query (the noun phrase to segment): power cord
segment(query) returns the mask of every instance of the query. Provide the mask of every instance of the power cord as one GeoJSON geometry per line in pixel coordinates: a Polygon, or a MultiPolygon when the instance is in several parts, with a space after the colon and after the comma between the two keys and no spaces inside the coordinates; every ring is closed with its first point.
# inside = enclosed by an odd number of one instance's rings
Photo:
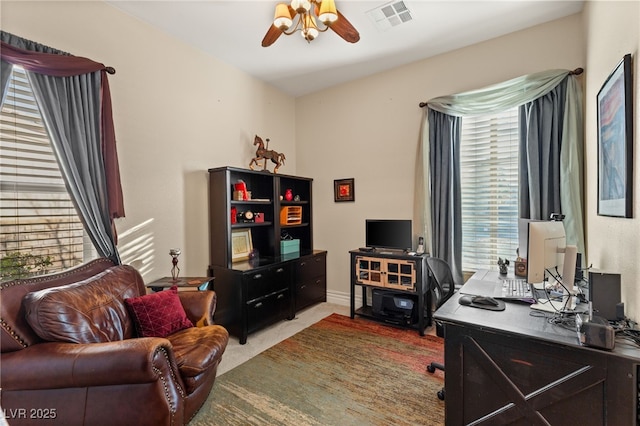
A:
{"type": "Polygon", "coordinates": [[[637,329],[637,323],[627,318],[623,318],[625,319],[609,323],[613,326],[616,336],[629,341],[640,347],[640,330],[637,329]]]}
{"type": "MultiPolygon", "coordinates": [[[[542,304],[549,303],[554,310],[556,314],[562,314],[575,315],[577,312],[567,309],[567,305],[571,303],[571,294],[562,281],[562,277],[555,266],[554,270],[546,269],[545,272],[556,281],[559,286],[561,286],[564,291],[559,295],[553,295],[545,285],[543,289],[547,300],[547,302],[542,302],[537,299],[537,303],[542,304]],[[564,304],[564,308],[558,309],[552,302],[554,301],[560,302],[564,304]],[[569,296],[565,302],[564,297],[565,291],[569,296]]],[[[581,301],[585,301],[584,293],[582,292],[582,288],[578,287],[578,296],[581,301]]]]}

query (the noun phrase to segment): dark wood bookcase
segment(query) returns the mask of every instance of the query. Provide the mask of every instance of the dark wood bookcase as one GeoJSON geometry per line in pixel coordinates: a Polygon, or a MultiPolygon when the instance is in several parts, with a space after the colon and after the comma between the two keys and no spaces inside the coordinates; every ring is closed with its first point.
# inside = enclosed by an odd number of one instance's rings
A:
{"type": "Polygon", "coordinates": [[[209,168],[209,213],[210,253],[209,276],[215,277],[213,288],[218,295],[215,321],[224,326],[233,334],[239,337],[241,343],[245,343],[249,334],[282,319],[292,319],[298,311],[318,302],[326,301],[326,251],[313,250],[312,202],[312,179],[230,167],[209,168]],[[233,261],[232,233],[236,230],[249,230],[256,255],[250,259],[233,261]],[[281,224],[280,211],[287,206],[302,209],[294,224],[281,224]],[[299,241],[300,251],[293,253],[282,253],[280,243],[282,236],[299,241]],[[234,200],[235,184],[241,180],[245,183],[247,191],[251,191],[251,200],[234,200]],[[252,211],[254,219],[257,213],[263,217],[260,221],[244,222],[242,218],[233,224],[232,213],[235,209],[236,214],[252,211]],[[286,201],[285,194],[290,189],[295,199],[286,201]]]}
{"type": "Polygon", "coordinates": [[[312,216],[312,179],[230,167],[209,169],[210,207],[210,265],[232,267],[232,250],[231,239],[232,229],[250,229],[254,248],[258,251],[259,257],[280,257],[280,240],[282,235],[287,234],[292,238],[300,240],[300,252],[308,252],[313,249],[312,216]],[[280,209],[287,206],[300,206],[302,210],[302,222],[294,225],[280,225],[280,209]],[[247,211],[264,214],[264,222],[240,223],[232,224],[231,213],[233,206],[238,213],[247,211]],[[239,180],[244,181],[251,194],[251,200],[233,200],[234,186],[239,180]],[[286,201],[284,195],[287,189],[291,189],[294,196],[298,196],[299,200],[286,201]]]}

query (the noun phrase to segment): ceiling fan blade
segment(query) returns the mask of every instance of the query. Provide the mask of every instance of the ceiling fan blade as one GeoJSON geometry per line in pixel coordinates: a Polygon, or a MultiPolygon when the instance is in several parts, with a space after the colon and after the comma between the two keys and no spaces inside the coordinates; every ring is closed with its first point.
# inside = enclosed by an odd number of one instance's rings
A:
{"type": "Polygon", "coordinates": [[[337,34],[346,41],[351,43],[355,43],[360,40],[360,36],[358,32],[348,20],[337,10],[338,19],[330,25],[330,28],[337,34]]]}
{"type": "Polygon", "coordinates": [[[276,27],[272,24],[262,40],[262,47],[267,47],[273,44],[279,37],[283,32],[283,31],[276,27]]]}
{"type": "MultiPolygon", "coordinates": [[[[262,47],[267,47],[273,44],[279,37],[284,31],[272,24],[262,40],[262,47]]],[[[289,4],[288,8],[291,19],[294,20],[297,13],[289,4]]]]}

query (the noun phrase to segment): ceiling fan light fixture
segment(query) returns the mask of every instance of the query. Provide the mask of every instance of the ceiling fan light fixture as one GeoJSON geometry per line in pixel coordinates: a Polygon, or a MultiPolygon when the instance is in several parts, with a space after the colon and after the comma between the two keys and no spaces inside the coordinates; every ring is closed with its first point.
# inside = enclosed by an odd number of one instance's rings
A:
{"type": "Polygon", "coordinates": [[[334,0],[291,0],[289,4],[285,3],[277,3],[274,19],[261,43],[264,48],[270,46],[282,35],[291,35],[299,31],[304,39],[309,42],[318,37],[319,33],[331,30],[344,40],[350,43],[356,43],[361,39],[358,32],[353,26],[337,9],[334,0]]]}
{"type": "Polygon", "coordinates": [[[290,28],[292,24],[292,19],[288,7],[285,3],[278,3],[276,7],[274,18],[273,25],[283,31],[290,28]]]}
{"type": "Polygon", "coordinates": [[[304,17],[304,24],[302,29],[301,34],[305,40],[309,42],[315,39],[319,34],[318,28],[317,28],[314,17],[307,13],[304,17]]]}
{"type": "Polygon", "coordinates": [[[322,0],[319,11],[318,18],[327,26],[334,22],[338,19],[337,11],[335,5],[335,0],[322,0]]]}
{"type": "Polygon", "coordinates": [[[302,14],[310,11],[311,5],[311,1],[309,0],[292,0],[291,2],[291,6],[297,13],[302,14]]]}

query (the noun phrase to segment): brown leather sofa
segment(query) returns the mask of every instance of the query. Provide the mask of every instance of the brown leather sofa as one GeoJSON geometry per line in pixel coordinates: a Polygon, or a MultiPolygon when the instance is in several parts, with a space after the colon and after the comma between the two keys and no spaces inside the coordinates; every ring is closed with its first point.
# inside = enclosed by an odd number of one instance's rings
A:
{"type": "Polygon", "coordinates": [[[65,272],[0,284],[0,403],[10,425],[32,424],[95,425],[180,425],[187,423],[207,399],[215,380],[217,369],[229,339],[226,329],[213,323],[216,297],[213,291],[177,292],[187,317],[195,326],[178,331],[166,337],[137,337],[135,323],[122,300],[145,294],[145,287],[141,276],[134,268],[124,265],[115,266],[107,259],[99,259],[65,272]],[[55,294],[56,304],[42,305],[34,318],[25,296],[44,289],[55,294]],[[40,328],[45,328],[48,332],[44,341],[40,328]],[[72,343],[93,340],[97,343],[72,343]],[[30,324],[35,324],[40,336],[30,324]]]}

